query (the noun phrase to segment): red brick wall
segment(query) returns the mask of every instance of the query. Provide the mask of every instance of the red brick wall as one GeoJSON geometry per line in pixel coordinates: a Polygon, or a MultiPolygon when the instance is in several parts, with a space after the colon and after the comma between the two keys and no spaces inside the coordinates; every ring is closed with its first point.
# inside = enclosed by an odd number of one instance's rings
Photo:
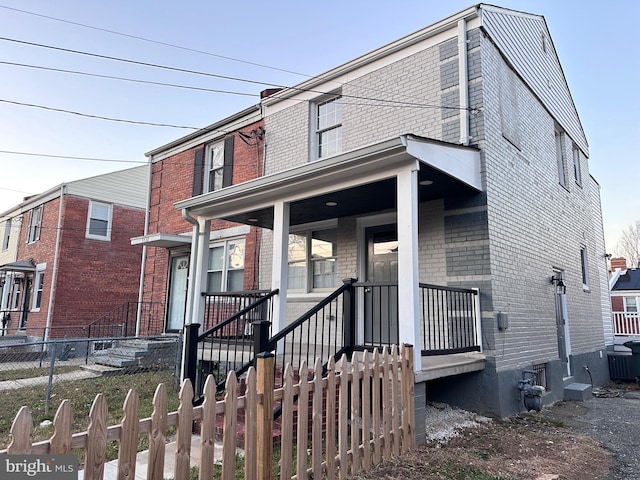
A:
{"type": "MultiPolygon", "coordinates": [[[[178,234],[192,231],[193,226],[182,218],[181,212],[175,209],[174,203],[192,197],[195,151],[206,146],[202,144],[154,163],[152,170],[150,197],[149,234],[158,233],[178,234]]],[[[162,302],[166,304],[169,269],[169,249],[150,247],[147,251],[145,262],[144,301],[162,302]]],[[[236,131],[226,136],[234,136],[234,159],[232,183],[237,184],[256,178],[262,174],[263,149],[263,140],[250,140],[248,145],[236,131]]],[[[246,238],[245,269],[244,289],[256,289],[258,285],[257,263],[259,242],[259,229],[252,227],[246,238]]],[[[212,231],[232,227],[238,224],[219,220],[213,220],[211,226],[212,231]]],[[[262,127],[264,123],[262,120],[241,129],[248,135],[251,131],[262,127]]],[[[158,319],[155,327],[159,333],[163,328],[163,320],[158,319]]]]}
{"type": "MultiPolygon", "coordinates": [[[[134,208],[117,205],[113,205],[111,241],[105,241],[85,238],[89,199],[65,194],[63,206],[63,220],[60,241],[59,259],[51,322],[51,337],[78,336],[82,331],[78,328],[67,328],[84,326],[127,301],[137,302],[142,248],[130,245],[130,237],[142,235],[145,214],[143,209],[134,208]]],[[[28,219],[22,230],[18,255],[20,259],[32,258],[36,264],[46,262],[45,280],[40,312],[29,312],[28,323],[29,333],[37,335],[46,324],[49,298],[51,291],[60,200],[56,199],[44,204],[41,235],[37,242],[26,244],[28,219]]]]}
{"type": "Polygon", "coordinates": [[[623,312],[624,310],[624,306],[623,297],[613,296],[611,297],[612,311],[617,312],[623,312]]]}

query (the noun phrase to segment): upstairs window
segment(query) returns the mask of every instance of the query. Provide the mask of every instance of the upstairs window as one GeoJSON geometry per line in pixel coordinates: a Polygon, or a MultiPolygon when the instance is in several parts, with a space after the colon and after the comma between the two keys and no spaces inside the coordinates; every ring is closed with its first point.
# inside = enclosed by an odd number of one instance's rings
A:
{"type": "Polygon", "coordinates": [[[625,312],[628,313],[636,313],[639,311],[638,306],[638,302],[640,299],[640,297],[624,297],[624,304],[625,312]]]}
{"type": "Polygon", "coordinates": [[[555,134],[556,156],[557,161],[558,177],[560,185],[566,188],[566,181],[565,164],[562,145],[563,141],[563,133],[556,129],[555,134]]]}
{"type": "Polygon", "coordinates": [[[224,162],[224,143],[222,140],[221,142],[217,142],[209,146],[207,155],[207,159],[205,169],[205,191],[209,192],[219,190],[222,188],[223,184],[224,162]]]}
{"type": "Polygon", "coordinates": [[[12,219],[10,218],[6,220],[2,244],[2,249],[3,251],[8,249],[10,240],[12,224],[12,219]]]}
{"type": "Polygon", "coordinates": [[[234,292],[243,291],[244,283],[245,243],[245,239],[235,239],[212,245],[209,252],[209,259],[207,273],[207,292],[221,292],[225,291],[234,292]]]}
{"type": "Polygon", "coordinates": [[[332,289],[337,286],[337,228],[318,228],[289,234],[288,259],[288,288],[293,291],[309,292],[315,290],[332,289]]]}
{"type": "Polygon", "coordinates": [[[589,279],[588,268],[587,251],[586,247],[582,247],[580,251],[581,258],[581,262],[582,278],[583,288],[585,291],[589,290],[589,279]]]}
{"type": "Polygon", "coordinates": [[[315,104],[315,141],[316,147],[315,158],[323,158],[342,152],[342,98],[337,96],[315,104]]]}
{"type": "Polygon", "coordinates": [[[91,201],[89,206],[87,223],[86,238],[101,240],[110,240],[112,216],[112,205],[110,204],[95,202],[91,201]]]}
{"type": "Polygon", "coordinates": [[[574,173],[575,181],[577,185],[582,186],[582,177],[580,159],[580,151],[576,145],[573,145],[572,151],[573,155],[573,161],[574,173]]]}
{"type": "Polygon", "coordinates": [[[42,218],[43,206],[41,205],[33,209],[32,209],[29,217],[29,221],[27,235],[27,243],[32,243],[40,239],[40,235],[42,218]]]}

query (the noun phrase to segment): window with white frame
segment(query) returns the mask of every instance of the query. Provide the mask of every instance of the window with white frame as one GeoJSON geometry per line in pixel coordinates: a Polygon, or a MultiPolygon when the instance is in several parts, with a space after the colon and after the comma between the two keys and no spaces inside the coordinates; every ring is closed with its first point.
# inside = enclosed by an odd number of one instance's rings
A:
{"type": "Polygon", "coordinates": [[[207,292],[235,291],[242,291],[244,286],[245,239],[233,239],[211,245],[209,252],[209,259],[207,271],[207,292]]]}
{"type": "Polygon", "coordinates": [[[32,311],[39,311],[41,306],[44,287],[44,279],[46,264],[37,264],[34,280],[34,286],[32,304],[32,311]]]}
{"type": "Polygon", "coordinates": [[[86,235],[87,238],[102,240],[110,240],[111,236],[112,222],[112,205],[110,204],[90,201],[87,220],[86,235]]]}
{"type": "Polygon", "coordinates": [[[10,306],[11,310],[18,310],[24,278],[23,276],[16,276],[13,280],[14,283],[13,288],[13,293],[10,306]]]}
{"type": "Polygon", "coordinates": [[[640,299],[640,297],[624,297],[624,304],[625,312],[628,313],[637,313],[639,310],[638,304],[640,299]]]}
{"type": "Polygon", "coordinates": [[[315,140],[314,144],[315,150],[314,158],[323,158],[342,152],[342,96],[335,96],[314,104],[315,140]]]}
{"type": "Polygon", "coordinates": [[[586,247],[582,247],[580,251],[581,261],[582,281],[584,290],[589,290],[589,279],[588,266],[587,251],[586,247]]]}
{"type": "Polygon", "coordinates": [[[336,288],[338,283],[337,274],[337,228],[333,227],[329,228],[313,228],[297,231],[289,235],[288,255],[288,288],[293,291],[308,292],[316,290],[323,290],[336,288]]]}
{"type": "Polygon", "coordinates": [[[224,149],[224,141],[220,141],[207,146],[207,157],[205,165],[205,185],[204,192],[210,192],[219,190],[223,187],[224,165],[225,152],[224,149]]]}
{"type": "Polygon", "coordinates": [[[559,184],[566,188],[566,179],[565,164],[564,160],[562,144],[563,138],[563,133],[556,129],[555,134],[556,155],[558,174],[559,184]]]}
{"type": "Polygon", "coordinates": [[[27,235],[27,243],[32,243],[36,241],[40,238],[41,224],[42,222],[43,206],[41,205],[31,210],[29,217],[29,221],[27,235]]]}
{"type": "Polygon", "coordinates": [[[2,250],[8,250],[11,235],[12,221],[11,217],[5,221],[5,227],[3,237],[2,246],[2,250]]]}
{"type": "Polygon", "coordinates": [[[572,151],[573,157],[573,165],[575,181],[577,185],[582,186],[582,176],[580,160],[580,151],[576,145],[573,145],[572,151]]]}

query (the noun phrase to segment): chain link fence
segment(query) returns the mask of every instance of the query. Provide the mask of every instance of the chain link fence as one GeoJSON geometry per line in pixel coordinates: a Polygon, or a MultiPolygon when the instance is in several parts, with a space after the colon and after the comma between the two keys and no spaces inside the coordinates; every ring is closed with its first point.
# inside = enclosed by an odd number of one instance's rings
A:
{"type": "MultiPolygon", "coordinates": [[[[33,337],[9,335],[0,337],[0,394],[18,394],[26,389],[30,389],[44,396],[45,409],[48,413],[50,403],[57,386],[63,383],[88,381],[106,376],[120,376],[123,380],[119,384],[126,388],[129,383],[134,384],[133,376],[148,372],[166,372],[178,384],[180,376],[181,354],[182,348],[180,335],[153,337],[115,337],[50,339],[44,341],[33,337]]],[[[76,388],[81,395],[82,387],[76,388]]]]}

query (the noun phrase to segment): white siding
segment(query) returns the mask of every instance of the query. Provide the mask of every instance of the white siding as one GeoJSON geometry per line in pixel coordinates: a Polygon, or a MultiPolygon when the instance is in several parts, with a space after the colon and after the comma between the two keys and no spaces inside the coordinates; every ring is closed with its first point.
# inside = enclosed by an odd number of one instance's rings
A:
{"type": "Polygon", "coordinates": [[[146,208],[148,195],[148,166],[141,166],[75,181],[68,183],[67,193],[92,199],[93,200],[101,201],[140,208],[146,208]]]}

